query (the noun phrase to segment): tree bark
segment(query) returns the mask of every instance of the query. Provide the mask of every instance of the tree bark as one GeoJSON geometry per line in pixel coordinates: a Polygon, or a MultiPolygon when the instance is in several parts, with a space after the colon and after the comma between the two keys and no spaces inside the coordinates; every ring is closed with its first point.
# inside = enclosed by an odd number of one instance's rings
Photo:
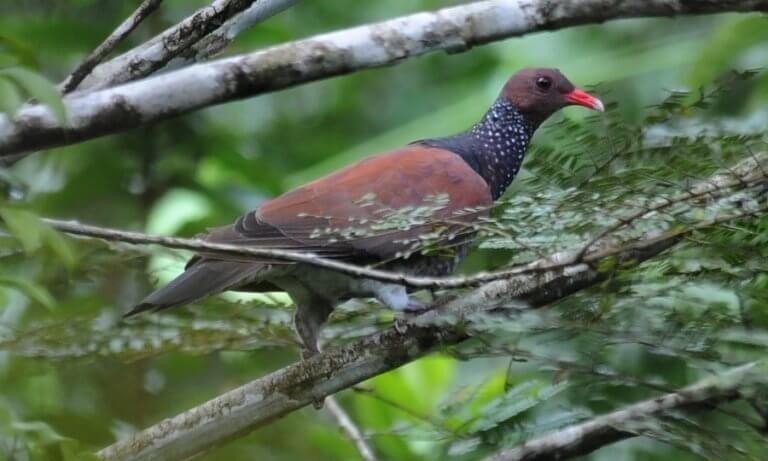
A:
{"type": "MultiPolygon", "coordinates": [[[[128,460],[183,460],[247,433],[289,413],[363,381],[412,361],[443,345],[457,344],[469,338],[463,325],[470,324],[474,313],[492,311],[501,314],[507,309],[523,308],[519,300],[525,301],[529,307],[544,306],[604,280],[611,273],[598,271],[590,265],[582,263],[540,273],[515,276],[486,284],[435,310],[423,314],[409,321],[341,347],[327,350],[307,360],[293,364],[217,397],[203,404],[142,431],[99,452],[99,456],[105,461],[128,460]]],[[[674,246],[680,239],[680,234],[652,236],[616,255],[618,260],[642,262],[674,246]]]]}
{"type": "Polygon", "coordinates": [[[503,451],[486,459],[486,461],[530,461],[563,460],[587,454],[609,444],[639,435],[636,430],[627,427],[675,409],[684,410],[699,410],[714,409],[721,402],[751,395],[757,389],[766,385],[768,381],[764,362],[752,363],[734,368],[719,375],[712,376],[684,389],[634,404],[622,409],[579,424],[573,425],[525,443],[517,447],[503,451]]]}
{"type": "MultiPolygon", "coordinates": [[[[0,115],[0,156],[70,144],[151,123],[209,106],[373,67],[395,64],[405,59],[438,50],[465,51],[473,46],[542,30],[548,30],[615,19],[648,16],[672,16],[680,14],[701,14],[734,11],[768,11],[768,0],[683,1],[679,0],[565,0],[557,2],[546,0],[490,0],[407,16],[375,24],[339,31],[273,47],[258,52],[193,66],[112,88],[66,96],[64,100],[69,122],[63,126],[46,106],[26,105],[11,119],[6,115],[0,115]]],[[[155,61],[140,61],[137,68],[158,68],[155,61]]],[[[233,2],[242,10],[247,2],[233,2]]]]}

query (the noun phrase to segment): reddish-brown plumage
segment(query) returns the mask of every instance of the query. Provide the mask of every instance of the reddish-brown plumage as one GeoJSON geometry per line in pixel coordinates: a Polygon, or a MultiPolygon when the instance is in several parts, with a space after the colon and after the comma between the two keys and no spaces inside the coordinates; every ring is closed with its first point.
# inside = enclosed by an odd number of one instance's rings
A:
{"type": "Polygon", "coordinates": [[[455,221],[466,222],[477,217],[477,212],[469,214],[466,210],[480,208],[486,213],[492,202],[487,184],[468,164],[452,152],[418,145],[413,145],[396,151],[372,157],[294,190],[261,205],[255,213],[255,219],[275,227],[289,239],[301,242],[308,247],[330,247],[338,249],[338,257],[353,257],[361,254],[386,259],[407,248],[398,241],[415,237],[432,223],[455,221]],[[375,225],[381,225],[387,210],[401,211],[408,207],[431,207],[439,194],[447,194],[447,203],[432,212],[423,226],[418,222],[408,229],[375,231],[375,225]],[[323,229],[347,229],[351,227],[364,229],[363,235],[345,238],[333,232],[323,236],[323,229]]]}
{"type": "MultiPolygon", "coordinates": [[[[526,69],[512,77],[481,121],[470,130],[451,137],[420,141],[398,150],[371,157],[263,203],[256,209],[242,216],[233,224],[211,230],[205,237],[208,241],[308,252],[327,258],[341,259],[362,264],[379,264],[387,268],[414,274],[443,275],[451,272],[463,255],[475,231],[473,225],[480,217],[487,215],[494,198],[501,195],[518,172],[533,132],[550,115],[566,105],[577,104],[602,111],[602,102],[576,88],[558,71],[553,69],[526,69]],[[432,253],[423,251],[426,245],[455,251],[432,253]]],[[[320,326],[336,304],[351,297],[375,297],[392,309],[411,310],[424,307],[411,299],[403,286],[350,277],[308,265],[201,254],[191,259],[182,275],[144,299],[129,315],[150,309],[162,309],[187,303],[211,294],[227,290],[261,291],[277,289],[287,291],[297,304],[295,325],[308,351],[317,351],[317,337],[320,326]]]]}

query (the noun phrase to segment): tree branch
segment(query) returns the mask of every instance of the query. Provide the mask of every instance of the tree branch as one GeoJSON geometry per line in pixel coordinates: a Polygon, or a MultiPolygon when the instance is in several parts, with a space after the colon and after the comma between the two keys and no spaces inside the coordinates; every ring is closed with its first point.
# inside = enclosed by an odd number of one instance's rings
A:
{"type": "Polygon", "coordinates": [[[82,83],[82,90],[93,90],[108,87],[142,78],[165,66],[170,60],[187,50],[199,40],[215,30],[226,21],[246,9],[259,0],[215,0],[209,5],[201,8],[177,24],[169,28],[160,34],[139,46],[111,60],[96,67],[90,76],[82,83]]]}
{"type": "Polygon", "coordinates": [[[87,56],[67,78],[61,85],[61,91],[64,93],[69,93],[76,89],[81,82],[85,79],[92,70],[98,64],[126,37],[147,17],[160,6],[162,0],[144,0],[137,9],[110,34],[91,54],[87,56]]]}
{"type": "MultiPolygon", "coordinates": [[[[436,310],[427,312],[399,325],[336,349],[329,349],[305,361],[296,363],[219,396],[201,405],[140,432],[101,451],[98,455],[104,460],[181,460],[237,437],[311,403],[423,356],[438,346],[461,343],[468,337],[461,320],[468,321],[475,312],[496,310],[513,300],[525,300],[531,307],[543,306],[604,280],[611,272],[600,272],[583,263],[531,274],[518,275],[486,284],[436,310]],[[448,314],[450,321],[446,322],[441,314],[448,314]]],[[[623,250],[615,257],[620,261],[642,262],[668,249],[680,240],[680,235],[652,237],[623,250]]]]}
{"type": "MultiPolygon", "coordinates": [[[[532,32],[631,17],[714,13],[732,11],[768,11],[768,0],[683,1],[679,0],[628,0],[620,2],[601,0],[571,0],[554,3],[548,0],[489,0],[444,9],[429,13],[420,13],[366,26],[339,31],[273,47],[254,53],[189,67],[113,88],[85,93],[79,92],[64,98],[69,124],[63,126],[46,106],[34,105],[24,107],[11,119],[6,115],[0,115],[0,156],[73,143],[172,117],[205,107],[373,67],[395,64],[407,58],[438,50],[457,52],[482,44],[532,32]]],[[[174,56],[214,29],[211,21],[203,21],[204,29],[190,27],[184,28],[181,24],[167,31],[160,42],[147,45],[150,49],[169,47],[174,56]]],[[[226,14],[214,7],[210,14],[219,21],[245,9],[252,1],[219,0],[213,5],[227,5],[226,14]]],[[[149,59],[135,62],[137,69],[158,69],[160,61],[149,59]]]]}
{"type": "MultiPolygon", "coordinates": [[[[457,277],[420,277],[351,264],[340,261],[322,258],[311,253],[213,243],[198,239],[189,239],[152,235],[99,227],[52,219],[42,219],[45,223],[60,231],[70,234],[136,244],[155,244],[170,248],[187,250],[215,255],[274,259],[308,264],[357,277],[362,277],[419,288],[443,289],[473,287],[481,284],[515,277],[560,270],[585,264],[593,265],[604,258],[617,256],[632,251],[641,251],[648,245],[654,246],[661,241],[675,241],[697,230],[748,216],[763,213],[768,204],[759,207],[728,214],[681,229],[653,234],[640,241],[629,242],[619,245],[606,242],[600,246],[595,243],[606,240],[610,232],[603,231],[580,248],[551,255],[533,262],[497,271],[457,277]]],[[[765,188],[766,177],[762,176],[761,162],[765,161],[767,155],[753,155],[729,169],[728,173],[718,174],[693,186],[675,197],[665,199],[657,205],[642,210],[621,221],[622,225],[674,204],[729,190],[743,193],[751,190],[759,197],[761,190],[754,191],[755,187],[765,188]]],[[[615,225],[607,228],[613,232],[621,226],[615,225]]]]}
{"type": "Polygon", "coordinates": [[[661,242],[676,241],[695,231],[747,217],[762,214],[768,210],[768,203],[757,208],[730,214],[714,219],[704,221],[691,227],[655,234],[651,237],[621,245],[590,252],[577,259],[572,255],[581,251],[556,253],[548,257],[526,264],[499,271],[480,273],[471,276],[441,277],[412,276],[401,273],[371,268],[320,257],[312,253],[212,243],[203,240],[161,236],[125,231],[45,218],[42,221],[59,231],[70,234],[136,244],[157,244],[168,248],[188,250],[213,255],[248,257],[255,259],[275,259],[306,264],[357,277],[362,277],[417,288],[447,289],[473,287],[482,284],[518,276],[544,273],[556,270],[566,269],[586,264],[592,265],[605,258],[619,256],[632,251],[642,251],[661,242]]]}
{"type": "Polygon", "coordinates": [[[353,443],[364,461],[379,461],[372,448],[368,443],[363,434],[335,397],[332,395],[326,398],[324,402],[325,407],[332,415],[337,423],[353,443]]]}
{"type": "Polygon", "coordinates": [[[217,29],[203,38],[191,47],[190,53],[183,53],[183,57],[186,63],[201,61],[205,60],[219,53],[238,35],[243,31],[289,8],[298,2],[298,0],[262,0],[254,3],[247,9],[228,20],[217,29]]]}
{"type": "Polygon", "coordinates": [[[642,435],[628,426],[650,419],[671,410],[712,409],[723,401],[748,397],[758,388],[768,384],[765,363],[760,362],[744,365],[705,379],[684,389],[634,404],[623,409],[597,417],[589,421],[562,429],[489,457],[485,461],[527,461],[562,460],[586,454],[617,441],[642,435]]]}

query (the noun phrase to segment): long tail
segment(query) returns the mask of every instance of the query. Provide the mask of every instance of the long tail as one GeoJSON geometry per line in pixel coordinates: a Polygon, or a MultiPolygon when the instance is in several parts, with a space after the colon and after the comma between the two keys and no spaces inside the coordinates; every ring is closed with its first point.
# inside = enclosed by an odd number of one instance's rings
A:
{"type": "Polygon", "coordinates": [[[123,317],[129,317],[150,310],[155,311],[162,310],[186,304],[208,296],[222,292],[239,285],[253,278],[259,271],[265,269],[264,265],[260,264],[215,260],[201,259],[188,267],[183,273],[166,285],[150,294],[123,317]]]}

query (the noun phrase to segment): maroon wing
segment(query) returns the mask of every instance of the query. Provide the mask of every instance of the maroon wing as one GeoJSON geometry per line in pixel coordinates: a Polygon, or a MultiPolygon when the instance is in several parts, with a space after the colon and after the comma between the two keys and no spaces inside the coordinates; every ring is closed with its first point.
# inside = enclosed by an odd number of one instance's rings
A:
{"type": "Polygon", "coordinates": [[[368,158],[328,176],[321,178],[264,203],[256,210],[241,217],[234,225],[212,231],[208,237],[211,241],[250,245],[266,248],[307,251],[329,258],[342,259],[372,258],[389,259],[419,247],[423,234],[441,231],[431,243],[438,246],[467,231],[469,223],[487,214],[492,201],[487,183],[465,162],[453,152],[422,146],[410,146],[403,149],[368,158]]]}
{"type": "MultiPolygon", "coordinates": [[[[377,261],[388,260],[420,248],[422,235],[431,233],[436,241],[429,242],[437,246],[450,245],[473,233],[467,225],[487,213],[492,201],[488,186],[459,156],[448,151],[422,146],[411,146],[393,152],[369,158],[262,204],[258,209],[243,216],[232,225],[214,229],[204,238],[212,242],[238,244],[267,248],[312,252],[324,257],[357,261],[377,261]]],[[[262,276],[275,261],[225,257],[203,253],[192,258],[183,273],[167,285],[152,293],[125,315],[133,315],[143,311],[164,309],[188,303],[208,295],[231,289],[262,291],[276,289],[262,276]]]]}

